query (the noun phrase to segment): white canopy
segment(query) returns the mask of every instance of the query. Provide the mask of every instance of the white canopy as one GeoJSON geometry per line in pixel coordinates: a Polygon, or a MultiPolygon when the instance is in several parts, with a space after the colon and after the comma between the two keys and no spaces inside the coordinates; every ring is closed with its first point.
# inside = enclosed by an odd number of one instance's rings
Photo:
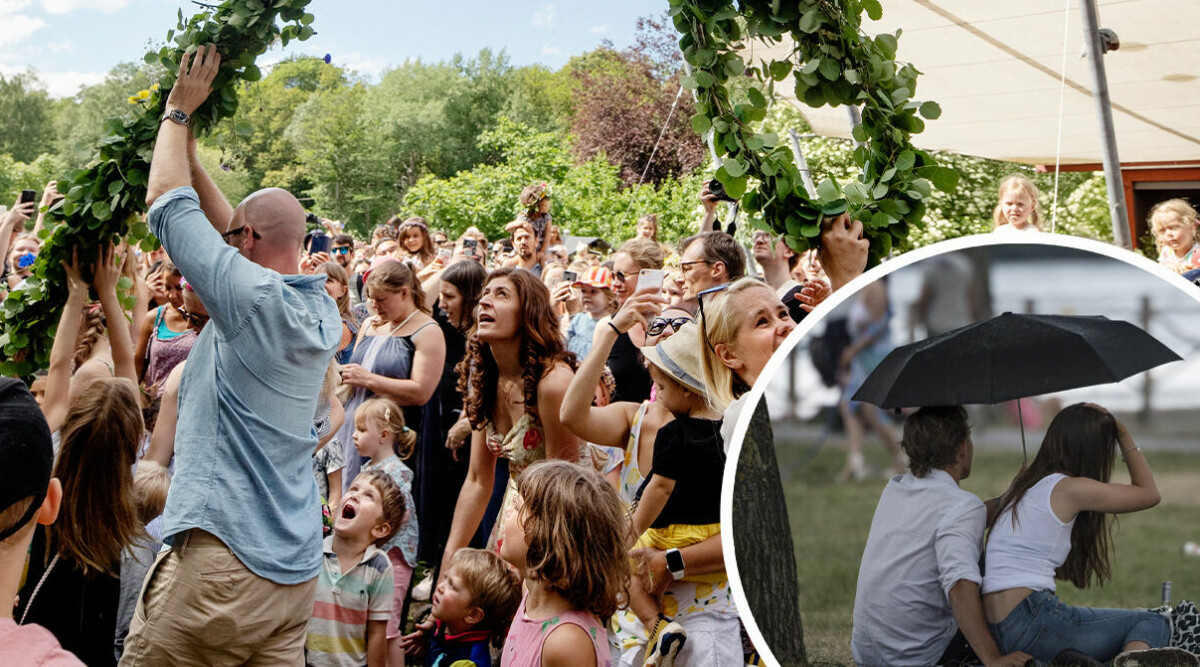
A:
{"type": "MultiPolygon", "coordinates": [[[[937,100],[944,113],[913,140],[920,147],[1025,163],[1055,164],[1064,44],[1066,53],[1066,88],[1063,102],[1061,163],[1066,164],[1098,163],[1102,160],[1099,124],[1091,94],[1092,81],[1089,63],[1084,58],[1080,0],[1053,3],[1042,0],[885,0],[882,20],[864,23],[863,30],[871,35],[903,29],[897,59],[911,63],[922,72],[914,98],[937,100]]],[[[1104,55],[1120,160],[1124,163],[1200,160],[1200,0],[1098,0],[1099,26],[1117,32],[1121,48],[1104,55]]],[[[796,100],[790,85],[776,86],[777,95],[798,106],[818,134],[849,138],[850,125],[845,107],[814,109],[796,100]]],[[[779,45],[750,44],[742,52],[746,60],[778,59],[790,54],[792,43],[787,39],[779,45]]]]}

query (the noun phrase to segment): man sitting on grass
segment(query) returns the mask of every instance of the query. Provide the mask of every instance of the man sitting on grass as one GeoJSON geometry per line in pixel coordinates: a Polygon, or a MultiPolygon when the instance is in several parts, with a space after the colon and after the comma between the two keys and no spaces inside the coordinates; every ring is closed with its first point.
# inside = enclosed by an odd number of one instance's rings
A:
{"type": "Polygon", "coordinates": [[[984,502],[958,485],[970,475],[973,451],[965,409],[958,407],[924,407],[906,419],[901,446],[910,459],[911,472],[893,477],[883,491],[874,516],[859,571],[854,610],[851,650],[857,665],[960,665],[981,661],[986,665],[1023,665],[1031,656],[1017,652],[1002,656],[986,626],[979,590],[981,578],[978,563],[988,513],[984,502]]]}

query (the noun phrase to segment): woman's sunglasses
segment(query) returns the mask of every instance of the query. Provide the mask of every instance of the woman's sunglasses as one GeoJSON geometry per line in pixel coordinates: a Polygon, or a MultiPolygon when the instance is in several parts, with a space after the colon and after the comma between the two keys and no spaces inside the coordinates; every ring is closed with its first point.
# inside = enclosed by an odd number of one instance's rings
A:
{"type": "Polygon", "coordinates": [[[706,320],[704,312],[704,302],[705,298],[725,290],[730,286],[730,282],[721,285],[701,291],[697,295],[698,308],[700,317],[700,328],[702,337],[710,350],[715,354],[715,349],[708,337],[706,320]]]}
{"type": "Polygon", "coordinates": [[[208,322],[211,316],[207,315],[203,315],[195,313],[190,313],[185,307],[179,307],[178,310],[179,314],[192,326],[198,329],[202,329],[208,322]]]}
{"type": "Polygon", "coordinates": [[[673,332],[677,332],[685,323],[695,322],[692,318],[682,316],[673,318],[656,317],[651,322],[646,331],[647,336],[657,336],[663,333],[669,327],[673,332]]]}

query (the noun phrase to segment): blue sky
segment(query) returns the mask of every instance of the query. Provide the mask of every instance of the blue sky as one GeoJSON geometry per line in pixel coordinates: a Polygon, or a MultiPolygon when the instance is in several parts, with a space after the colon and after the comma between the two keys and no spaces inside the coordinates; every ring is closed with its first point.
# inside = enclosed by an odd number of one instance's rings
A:
{"type": "MultiPolygon", "coordinates": [[[[407,0],[314,0],[309,6],[318,34],[305,43],[292,43],[285,53],[276,48],[261,58],[267,65],[290,53],[331,54],[335,62],[373,78],[388,67],[413,59],[434,62],[451,58],[455,53],[475,54],[482,48],[505,49],[514,65],[538,63],[557,69],[571,56],[593,49],[605,38],[622,48],[632,42],[637,17],[661,14],[667,7],[665,0],[531,1],[436,0],[430,3],[407,0]]],[[[177,10],[195,14],[196,5],[178,0],[0,0],[0,73],[7,74],[34,68],[53,97],[73,95],[80,85],[99,82],[115,64],[140,60],[150,44],[164,39],[167,30],[174,26],[177,10]]]]}

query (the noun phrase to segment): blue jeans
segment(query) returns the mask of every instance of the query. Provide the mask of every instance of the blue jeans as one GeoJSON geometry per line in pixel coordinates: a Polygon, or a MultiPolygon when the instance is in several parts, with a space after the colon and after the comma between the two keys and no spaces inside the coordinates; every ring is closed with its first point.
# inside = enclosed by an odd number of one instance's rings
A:
{"type": "Polygon", "coordinates": [[[1169,625],[1165,618],[1152,612],[1120,609],[1097,609],[1069,606],[1063,603],[1051,591],[1036,591],[1023,600],[998,624],[988,624],[1002,654],[1018,650],[1030,654],[1038,661],[1048,663],[1061,651],[1070,648],[1080,651],[1099,661],[1108,661],[1120,652],[1125,644],[1132,641],[1143,641],[1153,648],[1166,647],[1170,639],[1169,625]]]}

